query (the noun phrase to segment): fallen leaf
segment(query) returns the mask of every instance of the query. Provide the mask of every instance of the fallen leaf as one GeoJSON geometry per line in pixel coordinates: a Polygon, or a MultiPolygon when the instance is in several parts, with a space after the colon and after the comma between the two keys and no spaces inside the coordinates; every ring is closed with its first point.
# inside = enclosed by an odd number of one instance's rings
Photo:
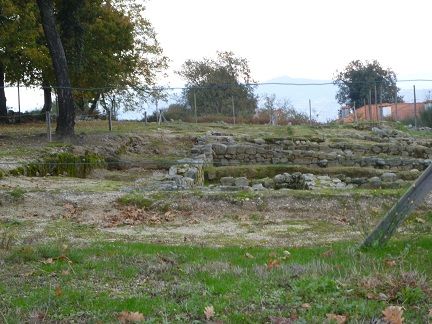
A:
{"type": "Polygon", "coordinates": [[[71,273],[67,270],[64,270],[60,273],[63,275],[68,275],[71,273]]]}
{"type": "Polygon", "coordinates": [[[247,258],[254,259],[255,257],[251,254],[247,252],[246,251],[245,255],[247,258]]]}
{"type": "Polygon", "coordinates": [[[308,303],[304,303],[300,306],[305,309],[310,309],[311,307],[312,306],[308,303]]]}
{"type": "Polygon", "coordinates": [[[214,317],[215,314],[214,307],[210,305],[211,306],[206,306],[204,310],[204,314],[206,318],[206,320],[209,320],[214,317]]]}
{"type": "Polygon", "coordinates": [[[334,314],[332,313],[328,313],[330,314],[326,314],[328,320],[330,321],[334,321],[338,324],[345,324],[347,321],[347,316],[343,315],[334,314]]]}
{"type": "Polygon", "coordinates": [[[58,297],[60,297],[63,293],[61,288],[58,284],[55,289],[55,295],[58,297]]]}
{"type": "Polygon", "coordinates": [[[403,308],[400,306],[389,306],[382,312],[384,316],[383,319],[391,324],[402,324],[404,320],[402,316],[403,316],[403,308]]]}
{"type": "Polygon", "coordinates": [[[122,323],[126,323],[143,321],[144,319],[144,315],[138,312],[132,312],[124,311],[120,313],[117,318],[122,323]]]}
{"type": "Polygon", "coordinates": [[[43,259],[42,263],[47,264],[53,264],[54,263],[54,259],[52,258],[48,258],[44,260],[43,259]]]}
{"type": "Polygon", "coordinates": [[[415,220],[419,223],[424,224],[425,222],[425,220],[421,218],[417,217],[415,220]]]}
{"type": "Polygon", "coordinates": [[[430,309],[428,315],[429,318],[432,318],[432,309],[430,309]]]}
{"type": "Polygon", "coordinates": [[[392,267],[396,266],[396,260],[388,259],[386,259],[385,262],[386,265],[390,267],[392,267]]]}
{"type": "Polygon", "coordinates": [[[267,267],[270,271],[272,269],[280,266],[280,261],[277,259],[270,259],[267,263],[267,267]]]}

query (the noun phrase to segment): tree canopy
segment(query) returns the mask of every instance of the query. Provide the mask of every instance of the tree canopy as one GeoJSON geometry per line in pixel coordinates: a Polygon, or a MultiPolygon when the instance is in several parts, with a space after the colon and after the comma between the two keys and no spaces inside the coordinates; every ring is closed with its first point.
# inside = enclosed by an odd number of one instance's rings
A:
{"type": "MultiPolygon", "coordinates": [[[[375,60],[371,62],[367,61],[363,62],[359,60],[354,60],[347,65],[344,70],[336,72],[334,82],[339,88],[336,97],[339,104],[353,106],[355,102],[357,107],[362,106],[364,101],[369,102],[369,96],[371,93],[371,104],[375,104],[381,102],[394,102],[395,95],[400,91],[396,84],[397,80],[395,72],[390,69],[385,69],[375,60]],[[375,95],[375,86],[377,90],[375,95]]],[[[401,97],[397,95],[397,101],[402,101],[401,97]]]]}
{"type": "Polygon", "coordinates": [[[215,114],[232,115],[232,102],[234,99],[236,114],[242,115],[252,115],[257,107],[257,98],[254,93],[254,87],[249,84],[254,82],[252,78],[248,62],[245,58],[238,57],[232,52],[217,52],[217,56],[215,59],[205,58],[201,60],[186,60],[178,74],[185,79],[187,88],[184,92],[184,98],[186,102],[190,107],[194,107],[194,101],[196,97],[197,115],[210,114],[215,114]]]}
{"type": "MultiPolygon", "coordinates": [[[[120,95],[132,91],[144,96],[151,92],[150,88],[156,83],[156,76],[166,68],[168,59],[163,55],[162,50],[156,38],[156,34],[150,22],[145,16],[145,6],[138,0],[119,0],[114,2],[101,0],[52,0],[55,19],[67,60],[71,84],[74,89],[73,95],[78,108],[85,110],[91,102],[94,109],[96,102],[107,96],[120,95]]],[[[0,0],[0,72],[4,71],[6,83],[11,84],[19,81],[28,86],[41,86],[47,89],[57,86],[51,61],[36,2],[20,0],[0,0]]]]}

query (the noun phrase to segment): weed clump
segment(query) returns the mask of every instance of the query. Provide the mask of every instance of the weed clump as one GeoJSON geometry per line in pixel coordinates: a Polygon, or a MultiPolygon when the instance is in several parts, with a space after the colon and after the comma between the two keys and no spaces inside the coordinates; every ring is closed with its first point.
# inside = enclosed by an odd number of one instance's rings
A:
{"type": "Polygon", "coordinates": [[[18,167],[10,171],[11,175],[41,176],[54,175],[54,176],[63,175],[74,177],[84,178],[94,169],[104,167],[106,163],[103,158],[96,154],[87,152],[83,155],[78,156],[68,152],[63,152],[50,155],[42,160],[30,163],[26,166],[18,167]]]}

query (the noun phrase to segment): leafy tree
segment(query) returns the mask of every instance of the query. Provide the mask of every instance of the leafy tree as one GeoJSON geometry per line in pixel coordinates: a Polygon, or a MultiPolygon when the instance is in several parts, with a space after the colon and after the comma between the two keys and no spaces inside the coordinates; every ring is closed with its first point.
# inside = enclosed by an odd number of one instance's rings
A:
{"type": "Polygon", "coordinates": [[[52,62],[58,87],[57,91],[59,110],[56,133],[61,136],[70,136],[74,135],[75,113],[73,98],[66,57],[60,36],[56,28],[53,4],[51,0],[37,0],[37,2],[40,12],[43,28],[52,62]]]}
{"type": "Polygon", "coordinates": [[[197,115],[210,114],[215,114],[232,115],[232,100],[234,99],[236,114],[247,116],[252,115],[257,107],[257,98],[254,93],[254,87],[249,84],[254,82],[251,76],[249,65],[247,60],[243,58],[237,57],[231,52],[218,52],[216,59],[203,58],[201,61],[188,60],[184,63],[181,70],[176,72],[187,81],[187,89],[183,92],[186,103],[191,107],[195,106],[194,101],[196,97],[197,115]]]}
{"type": "MultiPolygon", "coordinates": [[[[162,51],[150,22],[143,16],[144,6],[133,0],[119,0],[114,3],[101,0],[53,0],[55,19],[61,38],[68,64],[68,70],[73,88],[74,101],[79,109],[84,110],[90,105],[90,111],[95,111],[98,102],[105,98],[124,102],[123,107],[130,107],[138,101],[148,98],[151,88],[155,83],[156,75],[167,66],[167,58],[162,55],[162,51]]],[[[45,102],[44,109],[49,110],[51,103],[51,86],[57,86],[46,42],[41,26],[40,16],[35,2],[20,0],[0,0],[0,21],[9,23],[0,32],[0,36],[6,34],[11,36],[0,38],[0,51],[7,52],[2,58],[8,58],[4,65],[7,83],[21,82],[26,85],[38,85],[43,87],[45,94],[45,102]],[[21,31],[27,38],[17,37],[17,31],[21,31]],[[24,17],[28,23],[22,24],[24,17]],[[27,69],[17,69],[23,65],[27,69]]]]}
{"type": "MultiPolygon", "coordinates": [[[[0,0],[0,67],[0,77],[5,83],[9,84],[20,83],[24,85],[34,85],[42,82],[42,71],[45,67],[50,65],[50,61],[48,49],[45,45],[43,31],[40,24],[40,19],[36,2],[20,0],[0,0]]],[[[5,101],[4,88],[0,88],[1,106],[6,106],[5,101]]]]}
{"type": "MultiPolygon", "coordinates": [[[[354,60],[347,65],[343,71],[338,71],[335,77],[334,82],[339,88],[336,98],[339,104],[353,106],[355,101],[357,107],[361,106],[365,100],[369,103],[369,94],[371,94],[371,104],[375,104],[381,102],[393,102],[396,94],[400,90],[396,84],[397,79],[395,73],[390,69],[385,69],[375,60],[371,62],[367,61],[364,63],[359,60],[354,60]],[[377,89],[377,94],[375,98],[375,85],[377,89]]],[[[402,103],[402,97],[398,95],[397,100],[402,103]]]]}

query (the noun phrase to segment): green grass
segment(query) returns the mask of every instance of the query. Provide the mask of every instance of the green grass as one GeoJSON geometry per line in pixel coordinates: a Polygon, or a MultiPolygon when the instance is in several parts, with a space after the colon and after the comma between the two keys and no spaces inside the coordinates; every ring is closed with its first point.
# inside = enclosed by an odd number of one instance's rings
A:
{"type": "Polygon", "coordinates": [[[141,312],[149,323],[170,322],[205,322],[204,307],[211,305],[215,308],[215,319],[230,323],[265,323],[272,317],[298,318],[300,322],[323,323],[328,313],[347,315],[352,322],[367,322],[380,316],[383,309],[389,305],[402,305],[405,309],[406,323],[424,323],[428,321],[428,312],[431,307],[432,236],[428,235],[404,241],[394,241],[384,248],[362,252],[357,249],[355,244],[344,242],[321,247],[305,248],[288,247],[284,248],[234,247],[215,248],[191,246],[166,246],[137,243],[116,242],[112,243],[100,242],[83,247],[59,245],[20,246],[4,255],[4,263],[0,269],[0,317],[4,323],[16,323],[28,321],[34,316],[42,317],[45,321],[86,322],[115,322],[118,314],[123,311],[141,312]],[[379,300],[380,294],[384,294],[388,300],[379,300]],[[286,258],[284,250],[289,250],[291,256],[286,258]],[[301,306],[306,303],[310,304],[310,309],[301,306]]]}

